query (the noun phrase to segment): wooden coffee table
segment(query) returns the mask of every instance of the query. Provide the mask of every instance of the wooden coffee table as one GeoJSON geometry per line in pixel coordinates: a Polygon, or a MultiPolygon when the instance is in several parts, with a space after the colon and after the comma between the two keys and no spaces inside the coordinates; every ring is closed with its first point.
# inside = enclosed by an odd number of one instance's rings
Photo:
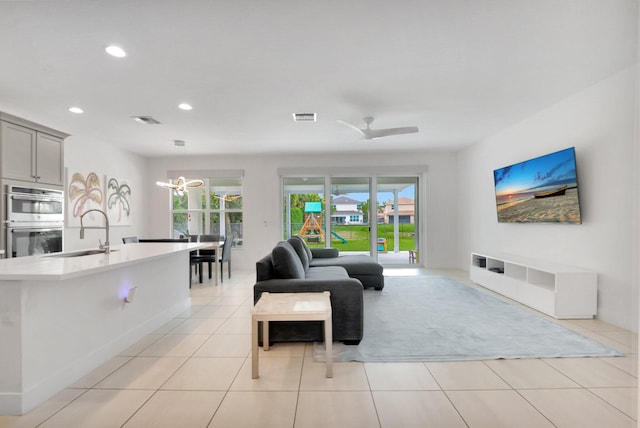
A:
{"type": "Polygon", "coordinates": [[[302,293],[272,293],[264,292],[252,310],[252,378],[257,379],[259,375],[258,346],[258,322],[263,322],[263,347],[264,351],[269,351],[269,322],[274,321],[324,321],[324,337],[326,352],[326,378],[332,378],[332,314],[329,290],[324,292],[302,293]]]}

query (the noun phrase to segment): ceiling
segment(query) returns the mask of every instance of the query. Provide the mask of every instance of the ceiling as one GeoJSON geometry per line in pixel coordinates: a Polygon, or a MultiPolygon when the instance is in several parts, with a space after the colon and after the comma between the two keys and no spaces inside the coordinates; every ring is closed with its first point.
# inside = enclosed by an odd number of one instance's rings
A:
{"type": "Polygon", "coordinates": [[[0,110],[70,133],[74,142],[109,143],[148,157],[175,154],[174,139],[187,141],[186,154],[227,153],[282,153],[413,150],[457,150],[493,134],[633,64],[637,60],[638,0],[329,0],[198,0],[47,0],[43,1],[0,1],[0,110]],[[375,116],[372,128],[419,126],[419,133],[365,141],[354,131],[336,121],[340,119],[361,126],[363,116],[375,116]],[[128,56],[119,60],[106,54],[103,48],[112,43],[124,47],[128,56]],[[316,123],[294,123],[293,112],[317,113],[316,123]],[[142,125],[129,118],[135,115],[149,115],[160,121],[160,125],[142,125]],[[79,115],[68,112],[70,106],[80,106],[85,112],[79,115]],[[186,101],[194,110],[182,111],[176,106],[186,101]]]}

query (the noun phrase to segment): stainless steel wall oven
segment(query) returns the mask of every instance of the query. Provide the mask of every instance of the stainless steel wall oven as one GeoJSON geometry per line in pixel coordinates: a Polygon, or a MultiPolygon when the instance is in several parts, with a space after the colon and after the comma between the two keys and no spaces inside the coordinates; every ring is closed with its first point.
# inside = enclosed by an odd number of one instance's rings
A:
{"type": "Polygon", "coordinates": [[[7,189],[6,210],[6,248],[8,257],[17,257],[63,251],[64,212],[64,194],[61,190],[33,188],[8,184],[7,189]]]}

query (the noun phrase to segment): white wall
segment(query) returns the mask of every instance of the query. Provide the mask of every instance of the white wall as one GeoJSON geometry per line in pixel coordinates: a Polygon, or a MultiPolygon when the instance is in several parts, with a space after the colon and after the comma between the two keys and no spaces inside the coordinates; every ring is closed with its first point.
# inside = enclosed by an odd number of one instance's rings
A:
{"type": "Polygon", "coordinates": [[[458,203],[460,208],[458,266],[468,270],[470,252],[505,252],[587,268],[598,273],[599,284],[598,319],[637,331],[637,224],[638,220],[636,116],[637,68],[633,66],[544,110],[533,116],[459,153],[460,186],[458,203]],[[572,146],[576,148],[577,168],[583,225],[552,224],[497,224],[493,176],[494,169],[572,146]]]}
{"type": "MultiPolygon", "coordinates": [[[[147,159],[120,149],[105,141],[93,140],[71,136],[65,140],[65,166],[67,173],[92,171],[100,174],[103,181],[105,175],[113,176],[128,179],[132,190],[131,201],[131,213],[132,217],[131,226],[119,226],[110,228],[110,244],[115,245],[122,244],[122,236],[142,235],[146,232],[147,218],[151,215],[147,208],[145,195],[150,184],[147,178],[147,159]]],[[[105,235],[103,230],[86,230],[85,240],[79,240],[79,227],[66,227],[64,234],[64,251],[98,247],[98,238],[104,242],[105,235]]],[[[65,185],[66,196],[68,194],[68,176],[65,185]]]]}
{"type": "MultiPolygon", "coordinates": [[[[244,196],[243,215],[244,227],[243,248],[235,248],[233,265],[254,268],[256,261],[268,253],[282,237],[280,182],[277,168],[351,167],[355,169],[368,166],[427,165],[426,185],[421,196],[426,198],[426,235],[423,239],[423,246],[426,250],[425,260],[429,267],[452,267],[455,263],[456,247],[456,199],[455,195],[457,176],[456,155],[452,153],[415,153],[369,154],[359,152],[349,154],[327,155],[323,154],[251,156],[219,156],[193,157],[188,160],[189,169],[197,170],[208,169],[245,169],[243,190],[244,196]]],[[[167,190],[152,186],[148,202],[150,213],[155,213],[149,219],[149,232],[157,237],[170,235],[169,198],[167,190]]],[[[150,159],[148,181],[166,180],[167,170],[184,169],[184,159],[166,158],[150,159]]]]}

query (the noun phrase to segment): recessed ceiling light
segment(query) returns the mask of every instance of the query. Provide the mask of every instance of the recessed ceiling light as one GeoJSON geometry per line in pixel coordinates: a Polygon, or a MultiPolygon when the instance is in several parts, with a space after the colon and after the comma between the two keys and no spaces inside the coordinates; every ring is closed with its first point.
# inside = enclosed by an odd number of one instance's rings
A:
{"type": "Polygon", "coordinates": [[[126,52],[120,47],[115,45],[110,45],[105,48],[105,50],[108,54],[118,58],[121,58],[126,56],[126,52]]]}
{"type": "Polygon", "coordinates": [[[80,114],[84,113],[84,112],[81,108],[73,106],[68,109],[68,110],[73,113],[80,114]]]}
{"type": "Polygon", "coordinates": [[[180,103],[178,107],[183,110],[192,110],[193,108],[190,104],[184,103],[180,103]]]}

